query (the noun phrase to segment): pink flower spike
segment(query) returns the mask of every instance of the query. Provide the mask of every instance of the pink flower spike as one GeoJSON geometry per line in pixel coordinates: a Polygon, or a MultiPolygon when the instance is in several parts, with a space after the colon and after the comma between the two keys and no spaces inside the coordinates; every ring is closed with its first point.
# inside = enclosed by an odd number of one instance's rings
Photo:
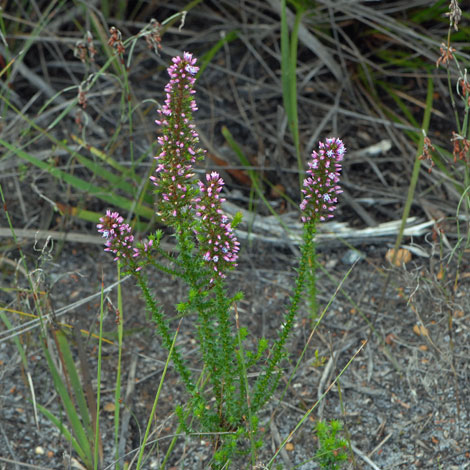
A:
{"type": "Polygon", "coordinates": [[[107,210],[105,215],[99,219],[101,223],[97,225],[98,231],[106,239],[105,246],[105,251],[110,251],[116,255],[115,260],[122,259],[130,259],[133,255],[133,246],[132,246],[134,239],[131,228],[128,224],[124,224],[124,220],[118,213],[107,210]]]}
{"type": "Polygon", "coordinates": [[[340,175],[342,168],[342,162],[346,150],[342,141],[337,138],[328,138],[324,143],[320,141],[318,154],[315,150],[312,153],[312,160],[308,162],[307,177],[304,179],[302,192],[304,197],[300,204],[300,208],[303,213],[301,220],[305,223],[312,220],[316,220],[325,221],[325,216],[332,219],[333,215],[332,213],[336,208],[337,200],[337,196],[342,192],[338,184],[340,175]]]}
{"type": "Polygon", "coordinates": [[[161,215],[166,221],[171,222],[186,213],[196,192],[192,189],[194,176],[193,164],[204,156],[204,151],[198,147],[199,139],[192,123],[192,114],[197,108],[193,96],[195,92],[193,88],[196,80],[195,76],[200,69],[196,65],[196,59],[188,52],[184,52],[182,57],[178,56],[172,58],[172,63],[168,69],[169,81],[165,87],[166,97],[161,109],[157,110],[159,116],[156,121],[161,127],[162,135],[158,139],[161,149],[160,154],[156,157],[158,164],[156,171],[151,179],[155,187],[157,193],[161,198],[158,210],[161,215]]]}
{"type": "MultiPolygon", "coordinates": [[[[219,196],[224,184],[223,180],[217,172],[212,172],[205,175],[206,184],[199,181],[200,195],[192,200],[196,212],[201,217],[201,225],[197,232],[202,257],[207,263],[209,267],[221,278],[225,277],[224,272],[236,266],[236,260],[238,259],[239,243],[234,234],[228,218],[223,213],[221,206],[224,199],[219,196]]],[[[210,282],[215,282],[213,278],[210,282]]]]}

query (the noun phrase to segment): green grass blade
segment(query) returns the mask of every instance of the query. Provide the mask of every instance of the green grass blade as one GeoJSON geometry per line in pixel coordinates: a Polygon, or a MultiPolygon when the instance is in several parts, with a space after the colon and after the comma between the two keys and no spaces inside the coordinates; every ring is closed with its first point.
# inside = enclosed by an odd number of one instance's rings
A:
{"type": "MultiPolygon", "coordinates": [[[[124,317],[123,318],[124,312],[122,292],[122,287],[120,282],[117,287],[118,301],[118,309],[120,316],[117,329],[118,337],[118,351],[117,370],[114,403],[115,404],[114,421],[115,447],[116,453],[117,469],[119,469],[120,460],[119,449],[119,433],[120,413],[121,391],[121,379],[123,335],[124,331],[123,327],[124,317]]],[[[121,279],[121,270],[118,262],[117,269],[117,278],[119,282],[121,279]]],[[[100,327],[101,329],[102,322],[100,322],[100,327]]]]}
{"type": "Polygon", "coordinates": [[[61,434],[66,440],[70,442],[72,446],[77,453],[80,459],[85,465],[88,468],[90,468],[90,463],[92,463],[87,460],[87,456],[84,450],[82,449],[77,441],[70,432],[59,419],[46,408],[42,405],[38,403],[37,405],[39,410],[55,425],[61,434]]]}
{"type": "MultiPolygon", "coordinates": [[[[13,339],[14,342],[21,357],[22,363],[25,370],[28,370],[28,363],[25,351],[20,341],[18,336],[14,336],[13,339]]],[[[12,330],[13,327],[11,323],[8,318],[3,311],[1,312],[0,313],[0,317],[9,331],[12,330]]]]}
{"type": "Polygon", "coordinates": [[[94,156],[96,156],[113,168],[122,174],[126,174],[130,173],[126,167],[122,165],[117,162],[110,156],[106,153],[94,147],[89,145],[76,135],[72,134],[71,135],[72,140],[82,146],[87,148],[94,156]]]}
{"type": "Polygon", "coordinates": [[[297,96],[297,82],[296,78],[297,62],[298,32],[302,15],[301,9],[296,11],[294,25],[289,39],[289,30],[287,20],[287,11],[286,0],[281,0],[281,68],[282,90],[284,106],[288,121],[289,126],[294,142],[299,171],[299,183],[301,189],[303,181],[303,164],[301,156],[298,123],[297,96]]]}
{"type": "Polygon", "coordinates": [[[89,443],[91,442],[92,430],[89,412],[82,386],[76,368],[66,335],[62,330],[56,330],[55,335],[59,348],[65,363],[66,371],[70,379],[70,381],[77,403],[78,407],[87,435],[89,443]]]}
{"type": "Polygon", "coordinates": [[[382,81],[375,82],[382,87],[389,95],[395,102],[396,104],[401,110],[411,125],[419,129],[419,123],[415,118],[413,113],[400,97],[396,94],[392,87],[386,83],[382,81]]]}
{"type": "Polygon", "coordinates": [[[290,60],[289,33],[287,21],[286,0],[282,0],[281,3],[281,70],[282,86],[284,106],[287,114],[291,108],[290,101],[291,97],[290,90],[290,60]]]}
{"type": "MultiPolygon", "coordinates": [[[[416,157],[414,164],[412,175],[405,205],[403,212],[401,223],[398,235],[395,243],[392,264],[395,264],[395,261],[398,250],[403,238],[403,234],[407,219],[408,219],[411,207],[414,197],[414,195],[421,165],[421,160],[416,157]]],[[[433,99],[433,91],[434,89],[432,77],[428,77],[428,84],[426,102],[426,107],[423,118],[422,127],[424,133],[427,133],[429,127],[431,115],[433,99]]],[[[420,140],[417,152],[417,157],[421,155],[423,151],[424,141],[424,134],[422,134],[420,140]]]]}
{"type": "Polygon", "coordinates": [[[248,159],[233,137],[229,130],[224,126],[222,129],[222,133],[226,140],[228,144],[236,154],[243,166],[247,167],[247,171],[251,180],[253,189],[271,213],[279,222],[282,227],[288,232],[290,231],[282,219],[272,207],[271,205],[264,195],[259,178],[248,159]]]}
{"type": "Polygon", "coordinates": [[[164,368],[163,372],[161,376],[159,384],[147,425],[143,440],[140,447],[139,455],[136,468],[140,470],[142,462],[144,452],[150,431],[151,426],[156,412],[157,406],[162,388],[170,360],[174,347],[181,323],[182,319],[174,335],[164,368]]]}
{"type": "Polygon", "coordinates": [[[238,38],[238,31],[232,30],[218,41],[210,50],[200,57],[199,61],[198,59],[199,64],[198,64],[200,68],[196,75],[197,80],[212,60],[216,54],[224,45],[229,43],[233,41],[238,38]]]}
{"type": "Polygon", "coordinates": [[[293,136],[299,172],[299,188],[301,189],[303,185],[303,165],[300,147],[300,140],[298,118],[297,89],[297,79],[296,75],[297,71],[298,32],[302,15],[300,11],[297,10],[294,24],[291,35],[290,50],[289,77],[290,76],[289,84],[290,100],[290,108],[288,111],[288,115],[290,123],[291,132],[293,136]]]}
{"type": "MultiPolygon", "coordinates": [[[[102,278],[101,288],[100,305],[100,326],[99,333],[98,356],[97,384],[96,411],[96,422],[95,426],[94,447],[94,469],[97,470],[98,460],[99,441],[100,437],[99,432],[99,422],[101,401],[101,378],[102,356],[103,329],[104,317],[104,283],[102,278]]],[[[119,403],[117,405],[119,408],[119,403]]],[[[120,289],[120,283],[119,286],[120,289]]]]}
{"type": "Polygon", "coordinates": [[[19,157],[48,172],[53,176],[69,184],[82,192],[92,195],[100,199],[113,205],[129,211],[133,210],[138,215],[150,220],[154,215],[154,210],[145,206],[138,206],[134,207],[134,202],[125,198],[125,197],[110,193],[104,188],[95,185],[73,175],[67,173],[46,162],[39,160],[23,150],[19,149],[2,139],[0,139],[0,144],[14,153],[19,157]]]}
{"type": "MultiPolygon", "coordinates": [[[[71,149],[63,142],[53,137],[48,131],[50,130],[51,126],[50,126],[45,130],[38,126],[35,122],[31,120],[10,103],[7,104],[25,121],[33,128],[43,134],[56,145],[66,151],[80,163],[94,174],[99,176],[109,182],[113,186],[124,191],[132,195],[136,192],[134,186],[124,181],[123,176],[116,175],[86,157],[71,149]]],[[[126,175],[129,171],[124,168],[126,175]]]]}
{"type": "Polygon", "coordinates": [[[84,462],[87,462],[87,466],[91,465],[93,459],[90,444],[85,431],[76,410],[71,398],[68,393],[67,389],[63,382],[46,346],[44,346],[43,350],[53,379],[54,387],[61,399],[63,405],[73,433],[77,441],[79,446],[83,451],[85,458],[84,462]]]}
{"type": "MultiPolygon", "coordinates": [[[[26,116],[11,103],[6,101],[5,98],[0,96],[1,99],[19,116],[29,125],[28,130],[33,128],[46,137],[58,147],[63,149],[94,174],[109,182],[113,188],[119,189],[136,198],[136,187],[142,186],[142,180],[134,173],[133,169],[129,169],[119,164],[111,157],[93,147],[89,149],[91,153],[99,158],[121,173],[117,175],[107,170],[101,165],[96,163],[72,149],[63,141],[57,139],[50,134],[51,125],[46,129],[42,128],[26,116]],[[125,181],[126,176],[134,182],[132,184],[125,181]]],[[[140,199],[150,204],[154,203],[151,195],[144,193],[140,199]]],[[[86,144],[76,136],[72,135],[72,139],[81,145],[85,146],[86,144]]],[[[60,114],[66,116],[69,112],[65,110],[60,114]]],[[[147,151],[139,160],[139,162],[146,157],[147,151]]],[[[38,136],[28,143],[31,145],[38,136]]]]}
{"type": "MultiPolygon", "coordinates": [[[[430,21],[439,21],[444,20],[444,14],[448,8],[449,0],[439,0],[429,5],[424,8],[418,8],[414,11],[410,12],[409,20],[412,24],[414,29],[418,23],[419,24],[430,21]]],[[[449,20],[445,20],[446,22],[449,20]]]]}

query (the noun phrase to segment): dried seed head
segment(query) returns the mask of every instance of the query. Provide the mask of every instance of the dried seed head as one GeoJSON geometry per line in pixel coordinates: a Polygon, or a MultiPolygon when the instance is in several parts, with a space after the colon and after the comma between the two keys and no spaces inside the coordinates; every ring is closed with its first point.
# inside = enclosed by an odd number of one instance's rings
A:
{"type": "Polygon", "coordinates": [[[122,39],[122,35],[120,31],[115,27],[111,26],[109,31],[110,35],[110,37],[108,41],[108,45],[115,48],[118,54],[120,55],[124,54],[125,50],[124,43],[123,45],[122,39]]]}
{"type": "Polygon", "coordinates": [[[459,6],[458,4],[458,0],[451,0],[449,7],[449,12],[445,15],[449,17],[450,21],[450,25],[452,28],[452,25],[457,32],[458,30],[458,25],[461,19],[462,15],[462,11],[459,6]]]}
{"type": "Polygon", "coordinates": [[[162,48],[161,43],[161,36],[160,32],[161,26],[159,22],[156,19],[152,18],[148,26],[144,29],[142,33],[147,43],[149,49],[153,49],[156,54],[159,55],[159,50],[163,49],[162,48]]]}

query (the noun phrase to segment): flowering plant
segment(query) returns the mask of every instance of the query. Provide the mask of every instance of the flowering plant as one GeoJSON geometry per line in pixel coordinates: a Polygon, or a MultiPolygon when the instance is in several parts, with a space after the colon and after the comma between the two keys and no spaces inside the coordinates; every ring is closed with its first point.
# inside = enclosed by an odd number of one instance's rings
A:
{"type": "Polygon", "coordinates": [[[198,147],[199,139],[191,116],[197,109],[194,86],[198,69],[195,58],[186,51],[182,57],[174,57],[168,71],[170,79],[165,88],[166,98],[156,122],[163,131],[158,140],[162,151],[156,156],[157,168],[151,177],[157,197],[157,214],[174,231],[177,255],[173,256],[160,247],[162,232],[158,231],[146,241],[136,243],[130,227],[117,212],[107,211],[97,228],[106,240],[106,250],[112,252],[125,270],[136,278],[155,323],[163,344],[172,355],[172,360],[190,398],[187,405],[177,408],[181,431],[213,433],[214,457],[212,468],[222,468],[236,454],[240,440],[250,438],[253,451],[260,443],[254,441],[258,425],[258,412],[275,392],[281,373],[279,364],[285,355],[285,345],[301,300],[309,260],[314,253],[314,234],[316,222],[332,217],[340,190],[338,181],[345,149],[340,139],[328,139],[312,157],[304,184],[301,207],[305,230],[296,286],[278,338],[270,346],[264,338],[259,339],[256,352],[244,351],[243,342],[248,333],[233,320],[232,312],[242,294],[229,295],[226,288],[227,274],[237,266],[239,246],[234,230],[240,221],[238,214],[232,221],[222,211],[224,181],[216,171],[205,175],[205,181],[196,181],[193,164],[204,157],[204,151],[198,147]],[[199,349],[204,367],[203,377],[195,377],[188,364],[172,341],[172,326],[151,292],[145,277],[145,270],[149,265],[179,278],[189,286],[187,298],[176,307],[184,315],[195,314],[199,349]],[[249,385],[246,371],[264,363],[256,381],[249,385]]]}

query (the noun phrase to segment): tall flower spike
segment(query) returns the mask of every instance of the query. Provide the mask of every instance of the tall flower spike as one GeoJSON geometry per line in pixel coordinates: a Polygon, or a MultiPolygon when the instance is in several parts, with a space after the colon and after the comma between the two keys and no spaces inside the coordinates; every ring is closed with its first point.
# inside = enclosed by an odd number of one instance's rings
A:
{"type": "MultiPolygon", "coordinates": [[[[236,261],[238,259],[239,243],[236,238],[228,218],[222,213],[221,204],[226,200],[220,196],[224,182],[217,172],[213,172],[206,175],[207,184],[200,181],[198,183],[200,191],[200,195],[193,200],[194,205],[196,212],[196,216],[200,218],[200,227],[197,232],[199,243],[199,248],[204,260],[208,263],[215,275],[225,278],[225,271],[233,267],[237,266],[236,261]]],[[[210,280],[213,282],[215,277],[210,280]]]]}
{"type": "Polygon", "coordinates": [[[324,221],[329,218],[333,218],[333,213],[336,208],[337,201],[337,197],[342,191],[339,185],[339,178],[342,167],[342,161],[346,150],[342,141],[337,138],[328,138],[325,143],[319,142],[319,152],[313,151],[312,155],[312,159],[308,164],[309,168],[306,172],[308,176],[304,179],[302,192],[304,196],[299,208],[303,211],[302,222],[315,221],[324,221]]]}
{"type": "Polygon", "coordinates": [[[157,167],[154,175],[150,177],[157,189],[157,193],[161,196],[158,208],[158,213],[164,221],[170,222],[186,214],[190,206],[191,201],[195,194],[191,184],[194,175],[193,166],[196,160],[204,157],[204,151],[198,148],[199,137],[192,122],[192,113],[198,110],[194,97],[195,91],[193,87],[196,80],[194,76],[199,69],[196,65],[196,59],[189,53],[185,52],[182,58],[178,56],[172,59],[173,63],[168,69],[170,80],[165,88],[166,98],[162,108],[158,110],[159,119],[155,121],[162,129],[162,135],[158,139],[161,149],[160,154],[154,158],[157,160],[157,167]]]}

